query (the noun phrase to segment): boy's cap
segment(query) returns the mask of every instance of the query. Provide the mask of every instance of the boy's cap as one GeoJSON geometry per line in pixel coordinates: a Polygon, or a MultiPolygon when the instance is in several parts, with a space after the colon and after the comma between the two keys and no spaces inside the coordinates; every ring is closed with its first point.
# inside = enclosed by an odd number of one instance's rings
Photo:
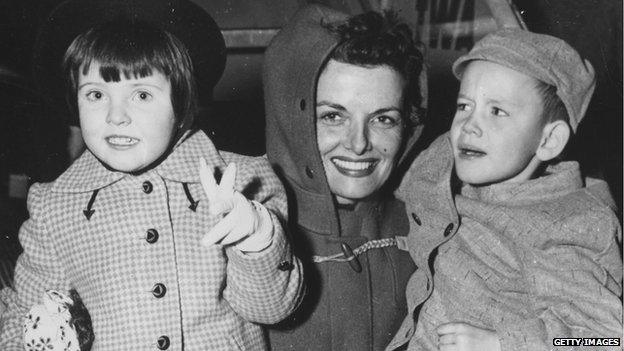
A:
{"type": "Polygon", "coordinates": [[[224,39],[219,28],[211,16],[201,7],[189,0],[69,0],[61,3],[50,13],[39,31],[34,48],[33,67],[35,81],[46,97],[64,102],[64,74],[61,66],[63,57],[67,49],[76,36],[97,25],[115,20],[126,19],[148,22],[160,27],[177,37],[187,48],[193,64],[195,77],[200,96],[210,96],[215,85],[221,77],[225,66],[226,54],[224,39]]]}
{"type": "Polygon", "coordinates": [[[548,35],[534,33],[520,29],[506,28],[488,35],[476,43],[469,53],[458,58],[453,65],[453,72],[460,80],[464,69],[471,60],[483,60],[493,62],[515,70],[556,87],[557,94],[564,104],[569,116],[569,123],[574,133],[584,116],[593,93],[595,86],[595,77],[594,70],[589,61],[582,59],[577,51],[561,39],[548,35]]]}

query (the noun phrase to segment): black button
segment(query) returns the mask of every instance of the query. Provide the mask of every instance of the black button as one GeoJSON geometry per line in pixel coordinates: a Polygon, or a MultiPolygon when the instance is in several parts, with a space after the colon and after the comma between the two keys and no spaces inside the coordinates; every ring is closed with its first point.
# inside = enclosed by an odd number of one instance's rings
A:
{"type": "Polygon", "coordinates": [[[422,225],[422,223],[420,219],[415,213],[411,213],[411,215],[416,224],[420,226],[422,225]]]}
{"type": "Polygon", "coordinates": [[[157,345],[158,349],[163,350],[165,350],[169,348],[170,344],[170,339],[165,335],[161,335],[157,340],[157,345]]]}
{"type": "Polygon", "coordinates": [[[147,230],[147,234],[146,241],[151,244],[152,244],[158,241],[159,237],[159,234],[157,230],[152,228],[152,229],[147,230]]]}
{"type": "Polygon", "coordinates": [[[166,293],[166,289],[165,285],[161,283],[158,283],[154,285],[152,289],[152,293],[156,298],[160,298],[164,297],[166,293]]]}
{"type": "Polygon", "coordinates": [[[143,192],[147,194],[151,193],[153,189],[153,186],[151,182],[147,181],[145,181],[144,183],[143,181],[142,188],[143,192]]]}
{"type": "Polygon", "coordinates": [[[314,174],[312,170],[309,166],[306,166],[305,171],[307,176],[312,179],[314,176],[314,174]]]}
{"type": "Polygon", "coordinates": [[[453,222],[452,224],[451,222],[450,225],[449,223],[445,229],[444,234],[445,237],[451,234],[453,230],[454,226],[453,222]]]}
{"type": "Polygon", "coordinates": [[[301,99],[299,105],[301,111],[304,111],[306,107],[306,103],[305,99],[301,99]]]}
{"type": "Polygon", "coordinates": [[[277,268],[282,271],[289,271],[293,269],[294,267],[294,265],[289,261],[283,261],[279,263],[277,268]]]}
{"type": "Polygon", "coordinates": [[[362,267],[358,259],[353,252],[349,245],[345,243],[341,243],[341,249],[345,258],[348,259],[347,263],[348,262],[350,266],[355,272],[359,273],[362,271],[362,267]]]}

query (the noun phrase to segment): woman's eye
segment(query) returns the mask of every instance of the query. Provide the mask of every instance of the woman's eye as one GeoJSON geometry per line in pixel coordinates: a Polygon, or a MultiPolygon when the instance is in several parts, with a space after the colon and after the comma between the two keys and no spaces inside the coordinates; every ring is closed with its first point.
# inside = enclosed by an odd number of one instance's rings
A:
{"type": "Polygon", "coordinates": [[[152,99],[152,95],[149,93],[145,91],[138,91],[135,97],[141,101],[149,101],[152,99]]]}
{"type": "Polygon", "coordinates": [[[103,97],[103,93],[99,91],[90,91],[85,95],[88,101],[98,101],[102,99],[103,97]]]}
{"type": "Polygon", "coordinates": [[[457,103],[457,111],[466,111],[468,109],[468,105],[465,103],[457,103]]]}
{"type": "Polygon", "coordinates": [[[325,112],[327,113],[322,113],[318,118],[318,120],[326,124],[338,124],[342,122],[343,118],[338,113],[332,112],[325,112]]]}
{"type": "Polygon", "coordinates": [[[395,118],[389,116],[383,115],[379,116],[376,116],[373,120],[374,123],[378,123],[388,127],[394,126],[398,124],[398,120],[395,118]]]}
{"type": "Polygon", "coordinates": [[[496,116],[502,117],[509,116],[509,114],[503,110],[499,108],[495,107],[493,107],[492,110],[492,114],[496,116]]]}

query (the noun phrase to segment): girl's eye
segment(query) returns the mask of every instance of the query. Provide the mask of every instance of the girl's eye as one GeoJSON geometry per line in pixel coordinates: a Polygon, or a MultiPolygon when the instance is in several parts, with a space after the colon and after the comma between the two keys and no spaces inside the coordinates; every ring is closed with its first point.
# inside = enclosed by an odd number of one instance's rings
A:
{"type": "Polygon", "coordinates": [[[103,97],[103,93],[99,91],[89,91],[86,95],[87,100],[92,101],[92,102],[101,100],[103,97]]]}
{"type": "Polygon", "coordinates": [[[135,97],[141,101],[151,101],[152,97],[153,96],[149,93],[145,91],[138,91],[135,97]]]}
{"type": "Polygon", "coordinates": [[[335,112],[325,112],[327,113],[322,113],[318,118],[319,121],[325,124],[329,124],[332,125],[341,123],[343,121],[343,117],[339,114],[335,112]]]}
{"type": "Polygon", "coordinates": [[[493,107],[492,110],[492,114],[496,116],[502,117],[509,116],[509,114],[503,110],[499,108],[495,107],[493,107]]]}

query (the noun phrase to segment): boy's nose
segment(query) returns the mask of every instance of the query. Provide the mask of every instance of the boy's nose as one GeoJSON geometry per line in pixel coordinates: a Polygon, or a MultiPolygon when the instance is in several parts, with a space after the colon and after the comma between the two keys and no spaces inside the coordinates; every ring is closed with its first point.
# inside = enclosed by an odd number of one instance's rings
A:
{"type": "Polygon", "coordinates": [[[117,125],[126,125],[131,123],[131,119],[127,113],[126,105],[122,103],[116,103],[111,105],[107,115],[107,123],[111,123],[117,125]]]}
{"type": "Polygon", "coordinates": [[[350,125],[348,130],[344,138],[343,143],[344,147],[353,152],[357,155],[361,155],[370,150],[371,146],[369,138],[369,133],[368,126],[364,123],[355,123],[350,125]]]}
{"type": "Polygon", "coordinates": [[[465,133],[468,134],[473,134],[477,136],[481,136],[482,132],[481,127],[480,127],[477,114],[473,112],[464,120],[461,130],[465,133]]]}

